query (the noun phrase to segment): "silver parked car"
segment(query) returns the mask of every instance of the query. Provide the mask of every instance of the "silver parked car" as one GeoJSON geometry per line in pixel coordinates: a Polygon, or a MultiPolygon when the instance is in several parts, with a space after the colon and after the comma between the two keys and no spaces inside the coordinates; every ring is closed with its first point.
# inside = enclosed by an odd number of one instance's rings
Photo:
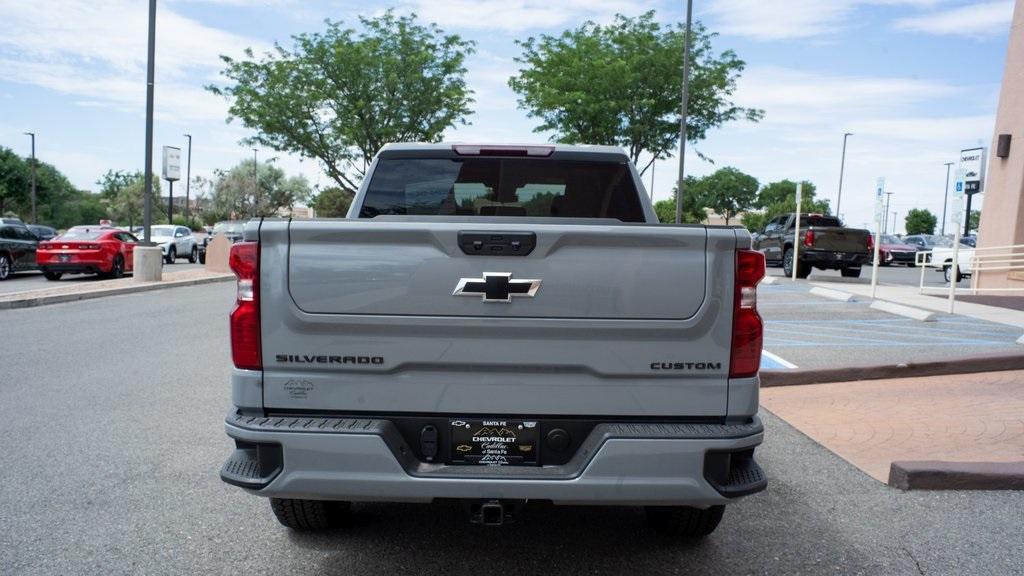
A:
{"type": "Polygon", "coordinates": [[[165,225],[151,226],[151,240],[160,247],[166,263],[172,264],[179,258],[188,258],[190,263],[196,263],[198,259],[198,244],[190,229],[184,226],[165,225]]]}

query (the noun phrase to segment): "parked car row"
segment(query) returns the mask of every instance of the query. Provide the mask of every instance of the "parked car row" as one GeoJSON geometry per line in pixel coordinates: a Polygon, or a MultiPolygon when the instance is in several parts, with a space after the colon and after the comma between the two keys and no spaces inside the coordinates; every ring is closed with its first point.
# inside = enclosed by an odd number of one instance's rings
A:
{"type": "MultiPolygon", "coordinates": [[[[95,274],[109,278],[118,278],[132,271],[134,247],[140,243],[138,234],[106,223],[73,227],[60,234],[52,227],[37,225],[27,225],[17,218],[1,218],[0,223],[0,282],[16,272],[40,270],[48,280],[58,280],[66,274],[95,274]]],[[[192,263],[205,262],[205,248],[209,241],[209,237],[200,243],[188,227],[172,225],[151,225],[151,240],[160,247],[165,263],[172,264],[182,257],[192,263]]],[[[220,222],[214,228],[214,233],[224,234],[234,242],[240,239],[245,222],[220,222]]]]}

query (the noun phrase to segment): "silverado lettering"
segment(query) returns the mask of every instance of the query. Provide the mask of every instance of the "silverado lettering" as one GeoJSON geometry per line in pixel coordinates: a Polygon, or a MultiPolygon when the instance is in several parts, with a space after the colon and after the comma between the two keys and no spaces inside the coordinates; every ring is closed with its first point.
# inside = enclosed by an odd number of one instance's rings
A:
{"type": "Polygon", "coordinates": [[[275,359],[278,363],[320,364],[383,364],[385,360],[381,356],[346,356],[324,355],[304,355],[276,354],[275,359]]]}

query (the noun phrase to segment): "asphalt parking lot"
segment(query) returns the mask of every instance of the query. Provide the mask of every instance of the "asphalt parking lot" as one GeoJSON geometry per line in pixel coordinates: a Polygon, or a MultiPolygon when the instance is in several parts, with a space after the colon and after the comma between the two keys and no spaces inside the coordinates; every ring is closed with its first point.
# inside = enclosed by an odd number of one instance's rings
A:
{"type": "MultiPolygon", "coordinates": [[[[33,290],[78,283],[86,283],[105,280],[98,275],[90,274],[82,275],[78,274],[72,275],[66,275],[59,281],[49,281],[45,279],[41,272],[34,271],[15,273],[5,281],[0,282],[0,294],[33,290]]],[[[164,271],[172,271],[196,269],[201,269],[204,265],[197,263],[191,264],[184,260],[180,260],[172,265],[164,264],[164,271]]]]}
{"type": "Polygon", "coordinates": [[[758,290],[758,308],[765,320],[765,349],[770,353],[761,367],[770,369],[801,368],[831,368],[841,366],[864,366],[953,359],[961,357],[1020,354],[1024,349],[1016,340],[1024,333],[1020,328],[959,315],[937,314],[936,322],[922,322],[869,308],[870,299],[858,297],[854,302],[837,301],[808,293],[813,286],[805,281],[792,282],[784,279],[774,284],[762,284],[758,290]]]}
{"type": "Polygon", "coordinates": [[[635,509],[529,507],[517,523],[492,530],[470,525],[457,505],[357,505],[352,526],[323,534],[293,534],[276,523],[266,501],[221,483],[216,473],[231,447],[221,424],[229,403],[229,359],[226,315],[235,291],[230,282],[158,292],[141,293],[30,309],[0,311],[5,334],[17,334],[19,345],[0,347],[0,436],[5,439],[0,456],[0,574],[488,574],[804,574],[1010,574],[1024,572],[1024,541],[1019,537],[1024,501],[1016,492],[900,492],[880,484],[766,412],[767,442],[758,455],[770,478],[769,490],[730,507],[718,532],[702,543],[677,545],[648,533],[635,509]]]}

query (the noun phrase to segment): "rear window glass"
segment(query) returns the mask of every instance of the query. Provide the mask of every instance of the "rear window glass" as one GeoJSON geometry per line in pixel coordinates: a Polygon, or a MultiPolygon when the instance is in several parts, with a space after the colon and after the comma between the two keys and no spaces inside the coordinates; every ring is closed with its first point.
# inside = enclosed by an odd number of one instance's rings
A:
{"type": "Polygon", "coordinates": [[[802,229],[810,226],[825,227],[842,227],[841,223],[836,217],[815,215],[803,215],[800,219],[800,225],[802,229]]]}
{"type": "Polygon", "coordinates": [[[621,163],[498,158],[458,158],[454,159],[386,159],[379,161],[367,190],[360,214],[361,219],[382,215],[561,217],[578,218],[610,218],[628,222],[643,222],[644,216],[629,169],[621,163]]]}
{"type": "Polygon", "coordinates": [[[107,232],[108,230],[88,228],[73,228],[68,230],[59,238],[64,239],[71,239],[94,240],[98,238],[107,232]]]}

